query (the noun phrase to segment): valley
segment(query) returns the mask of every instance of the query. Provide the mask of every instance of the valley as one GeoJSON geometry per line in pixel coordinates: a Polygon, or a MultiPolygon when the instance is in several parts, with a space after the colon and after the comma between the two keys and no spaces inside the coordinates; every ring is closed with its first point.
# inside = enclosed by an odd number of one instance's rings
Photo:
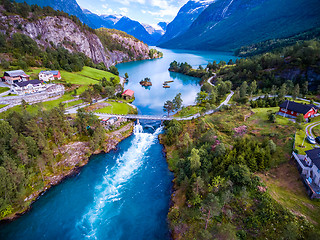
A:
{"type": "Polygon", "coordinates": [[[320,239],[319,205],[320,193],[320,124],[320,76],[319,7],[316,1],[235,0],[143,1],[91,1],[73,0],[23,1],[0,0],[0,185],[0,239],[7,239],[199,239],[320,239]]]}

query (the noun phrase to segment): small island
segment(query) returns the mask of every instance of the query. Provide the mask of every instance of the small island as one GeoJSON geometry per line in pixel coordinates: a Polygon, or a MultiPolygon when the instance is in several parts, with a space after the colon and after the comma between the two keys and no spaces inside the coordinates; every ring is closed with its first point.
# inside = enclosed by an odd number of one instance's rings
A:
{"type": "Polygon", "coordinates": [[[140,84],[145,87],[153,86],[152,85],[152,83],[150,78],[146,77],[145,79],[140,81],[140,84]]]}

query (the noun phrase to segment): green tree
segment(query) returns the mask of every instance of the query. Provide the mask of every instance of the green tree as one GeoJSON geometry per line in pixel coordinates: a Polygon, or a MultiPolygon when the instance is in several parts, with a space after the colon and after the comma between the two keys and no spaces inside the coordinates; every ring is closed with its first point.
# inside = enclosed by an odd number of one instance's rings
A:
{"type": "Polygon", "coordinates": [[[191,151],[191,154],[189,158],[188,159],[190,162],[190,168],[194,171],[195,171],[200,168],[201,164],[199,153],[199,150],[195,148],[194,147],[191,151]]]}
{"type": "Polygon", "coordinates": [[[240,89],[240,98],[242,98],[246,97],[248,86],[247,82],[245,81],[241,84],[240,89]]]}
{"type": "Polygon", "coordinates": [[[163,111],[168,113],[168,117],[169,117],[170,113],[174,111],[174,105],[172,101],[168,100],[164,103],[163,110],[163,111]]]}
{"type": "Polygon", "coordinates": [[[174,110],[177,111],[180,109],[181,109],[183,100],[182,101],[181,94],[182,93],[178,93],[174,98],[172,102],[173,104],[174,110]]]}
{"type": "Polygon", "coordinates": [[[129,77],[128,73],[126,71],[125,76],[125,78],[128,79],[129,77]]]}
{"type": "Polygon", "coordinates": [[[294,100],[298,97],[300,93],[300,89],[299,84],[296,84],[294,88],[292,93],[292,97],[294,100]]]}
{"type": "Polygon", "coordinates": [[[208,93],[201,91],[197,94],[196,101],[196,103],[199,104],[205,104],[208,100],[208,93]]]}

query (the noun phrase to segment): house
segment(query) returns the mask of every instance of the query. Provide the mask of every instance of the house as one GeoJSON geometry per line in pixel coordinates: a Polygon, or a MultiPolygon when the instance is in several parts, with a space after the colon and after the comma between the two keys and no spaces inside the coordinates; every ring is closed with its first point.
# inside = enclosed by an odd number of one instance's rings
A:
{"type": "Polygon", "coordinates": [[[4,72],[4,77],[3,77],[7,83],[11,85],[18,82],[29,81],[30,77],[30,76],[26,74],[23,70],[14,70],[12,71],[8,71],[4,72]]]}
{"type": "Polygon", "coordinates": [[[307,189],[308,193],[311,198],[319,198],[320,200],[320,148],[316,148],[311,150],[305,151],[306,155],[299,155],[293,152],[293,156],[296,160],[297,166],[299,171],[301,175],[301,177],[307,189]]]}
{"type": "Polygon", "coordinates": [[[315,117],[313,116],[317,113],[317,109],[314,105],[310,104],[303,104],[292,101],[286,100],[279,106],[280,108],[278,114],[279,115],[290,118],[295,118],[301,114],[303,114],[304,118],[306,119],[310,117],[315,117]]]}
{"type": "Polygon", "coordinates": [[[38,80],[31,80],[29,81],[19,82],[12,84],[11,89],[12,92],[19,95],[24,95],[39,92],[46,90],[46,85],[42,84],[42,82],[38,80]]]}
{"type": "Polygon", "coordinates": [[[125,100],[129,100],[134,98],[134,91],[132,90],[129,89],[125,90],[122,94],[122,95],[125,100]]]}
{"type": "Polygon", "coordinates": [[[48,71],[52,73],[54,78],[60,80],[61,79],[61,75],[59,71],[57,70],[51,70],[53,71],[48,71]]]}
{"type": "Polygon", "coordinates": [[[42,81],[47,82],[55,79],[53,73],[50,71],[41,71],[39,74],[39,80],[42,81]]]}

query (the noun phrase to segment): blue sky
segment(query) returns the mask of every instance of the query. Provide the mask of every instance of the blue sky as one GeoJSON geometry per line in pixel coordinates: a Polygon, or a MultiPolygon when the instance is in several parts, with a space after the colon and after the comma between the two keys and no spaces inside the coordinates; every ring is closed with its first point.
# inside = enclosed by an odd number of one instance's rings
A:
{"type": "Polygon", "coordinates": [[[132,19],[138,21],[142,23],[146,23],[154,26],[156,24],[161,21],[170,22],[177,14],[179,10],[188,0],[77,0],[78,4],[83,8],[85,8],[97,14],[121,14],[127,16],[132,19]]]}

